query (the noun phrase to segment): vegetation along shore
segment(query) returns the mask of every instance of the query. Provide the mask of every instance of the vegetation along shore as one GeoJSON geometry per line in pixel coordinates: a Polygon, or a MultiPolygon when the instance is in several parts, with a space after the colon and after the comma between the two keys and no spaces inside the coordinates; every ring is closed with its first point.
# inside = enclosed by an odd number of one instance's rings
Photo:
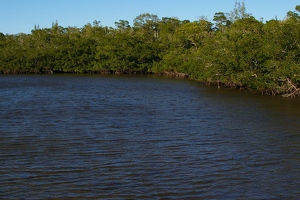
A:
{"type": "Polygon", "coordinates": [[[256,19],[246,12],[244,3],[237,3],[230,13],[216,12],[211,23],[204,16],[196,21],[180,20],[174,17],[166,17],[160,18],[156,15],[147,13],[142,14],[136,17],[132,27],[126,19],[115,22],[115,28],[102,26],[98,20],[81,28],[73,27],[61,27],[57,22],[53,23],[51,28],[45,28],[41,29],[36,25],[29,35],[21,33],[14,35],[0,33],[0,73],[4,74],[13,73],[132,73],[152,73],[186,77],[202,82],[216,84],[223,86],[243,88],[266,95],[281,95],[287,97],[300,97],[300,5],[296,6],[294,11],[288,11],[286,16],[283,20],[275,19],[264,22],[256,19]]]}

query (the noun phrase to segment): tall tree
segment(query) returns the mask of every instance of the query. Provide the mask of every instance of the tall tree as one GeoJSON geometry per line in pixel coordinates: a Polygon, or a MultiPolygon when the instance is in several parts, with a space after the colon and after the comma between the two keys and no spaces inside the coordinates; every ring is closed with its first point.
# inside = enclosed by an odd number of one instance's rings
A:
{"type": "Polygon", "coordinates": [[[119,31],[123,32],[130,29],[131,28],[128,21],[126,20],[119,20],[119,22],[116,22],[114,23],[118,30],[121,30],[119,31]]]}
{"type": "Polygon", "coordinates": [[[251,14],[246,12],[246,8],[244,0],[242,3],[236,1],[235,4],[234,8],[231,12],[227,14],[230,21],[232,22],[236,21],[240,19],[247,18],[251,16],[251,14]]]}
{"type": "Polygon", "coordinates": [[[215,13],[213,20],[214,21],[216,22],[215,25],[218,31],[219,30],[224,30],[222,29],[226,26],[229,26],[231,23],[231,21],[226,18],[228,17],[226,17],[224,12],[219,12],[215,13]]]}
{"type": "Polygon", "coordinates": [[[295,7],[295,11],[288,11],[287,14],[287,18],[290,19],[288,18],[296,20],[300,20],[300,16],[299,13],[296,12],[300,12],[300,5],[298,5],[295,7]]]}
{"type": "Polygon", "coordinates": [[[160,20],[157,15],[146,13],[145,13],[138,16],[134,19],[134,28],[138,29],[142,29],[144,32],[144,33],[152,35],[155,40],[158,39],[159,33],[158,25],[160,20]]]}

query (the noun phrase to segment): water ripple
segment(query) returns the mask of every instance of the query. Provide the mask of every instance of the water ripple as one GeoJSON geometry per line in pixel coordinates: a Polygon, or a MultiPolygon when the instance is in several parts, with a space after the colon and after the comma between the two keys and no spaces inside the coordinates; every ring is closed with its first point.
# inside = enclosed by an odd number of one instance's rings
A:
{"type": "Polygon", "coordinates": [[[299,103],[294,103],[293,109],[269,109],[269,104],[278,105],[278,99],[268,99],[268,105],[258,96],[247,93],[234,93],[202,87],[190,81],[177,79],[165,79],[153,76],[148,77],[130,76],[51,76],[0,76],[1,89],[0,116],[0,198],[7,199],[245,199],[300,199],[299,187],[300,183],[299,157],[300,153],[299,116],[294,110],[300,110],[299,103]]]}

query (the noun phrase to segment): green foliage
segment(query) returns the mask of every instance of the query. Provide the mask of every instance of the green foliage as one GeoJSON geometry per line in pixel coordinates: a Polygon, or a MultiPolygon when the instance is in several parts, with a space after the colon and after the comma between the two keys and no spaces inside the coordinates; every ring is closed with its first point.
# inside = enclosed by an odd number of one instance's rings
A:
{"type": "Polygon", "coordinates": [[[51,73],[56,72],[79,73],[148,73],[188,75],[192,79],[208,83],[216,83],[232,87],[243,87],[266,94],[291,94],[296,95],[300,86],[300,19],[299,15],[300,5],[295,7],[295,11],[289,11],[285,20],[271,20],[265,23],[257,20],[246,12],[245,3],[235,3],[235,8],[231,13],[217,12],[213,19],[215,24],[203,19],[193,22],[165,17],[161,19],[156,15],[145,13],[135,17],[133,28],[126,19],[115,22],[116,28],[101,26],[99,20],[87,24],[81,28],[73,27],[60,27],[56,21],[50,28],[41,29],[36,25],[30,34],[6,35],[0,33],[0,73],[51,73]]]}
{"type": "Polygon", "coordinates": [[[231,23],[231,21],[226,17],[224,12],[218,12],[216,13],[215,14],[213,20],[213,21],[217,22],[214,24],[216,25],[216,29],[219,30],[223,30],[224,28],[225,27],[230,25],[231,23]]]}

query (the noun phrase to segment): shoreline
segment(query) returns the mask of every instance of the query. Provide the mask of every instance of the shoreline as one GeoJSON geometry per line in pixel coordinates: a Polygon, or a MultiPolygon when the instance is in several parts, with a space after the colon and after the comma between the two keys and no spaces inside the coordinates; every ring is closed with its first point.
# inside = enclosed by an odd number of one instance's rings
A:
{"type": "Polygon", "coordinates": [[[247,87],[240,83],[231,82],[213,81],[208,81],[200,80],[193,78],[189,74],[185,73],[170,71],[157,72],[139,71],[119,71],[109,70],[93,71],[87,70],[80,72],[76,72],[54,71],[29,71],[29,72],[9,70],[5,72],[1,71],[0,75],[41,75],[64,74],[80,74],[84,75],[84,74],[115,75],[145,75],[149,74],[168,77],[188,79],[208,86],[213,84],[217,89],[224,88],[239,89],[243,89],[248,90],[253,93],[258,94],[260,93],[263,96],[280,96],[286,98],[300,98],[300,88],[295,87],[290,81],[289,83],[293,89],[293,90],[278,94],[274,92],[270,89],[270,90],[258,91],[247,87]]]}

